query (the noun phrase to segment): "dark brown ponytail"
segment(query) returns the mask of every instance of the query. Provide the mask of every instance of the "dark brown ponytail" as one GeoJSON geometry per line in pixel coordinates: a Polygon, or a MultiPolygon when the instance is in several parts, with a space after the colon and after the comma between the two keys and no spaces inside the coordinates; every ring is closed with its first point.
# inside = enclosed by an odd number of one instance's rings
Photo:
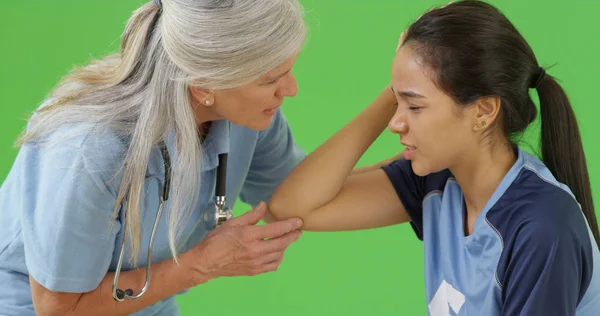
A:
{"type": "Polygon", "coordinates": [[[562,88],[552,76],[542,73],[543,77],[537,85],[537,89],[540,101],[541,123],[541,141],[542,157],[545,164],[557,179],[569,187],[577,199],[590,226],[597,243],[600,244],[600,237],[593,203],[591,187],[585,155],[576,117],[566,94],[562,88]]]}

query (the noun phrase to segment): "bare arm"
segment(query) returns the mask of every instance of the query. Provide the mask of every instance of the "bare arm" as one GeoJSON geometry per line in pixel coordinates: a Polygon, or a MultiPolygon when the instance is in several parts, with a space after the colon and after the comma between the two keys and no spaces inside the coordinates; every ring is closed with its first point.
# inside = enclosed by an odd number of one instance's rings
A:
{"type": "MultiPolygon", "coordinates": [[[[402,154],[398,154],[393,157],[383,160],[374,164],[369,165],[355,168],[351,171],[350,176],[351,177],[358,174],[377,170],[400,158],[402,154]]],[[[379,185],[388,186],[388,182],[387,178],[383,179],[379,178],[378,179],[382,183],[369,183],[370,186],[366,189],[372,189],[379,185]]],[[[277,221],[277,220],[268,210],[263,218],[266,223],[271,223],[277,221]]],[[[329,213],[325,215],[333,216],[329,212],[321,210],[317,214],[313,214],[317,217],[321,216],[327,213],[329,213]]],[[[379,194],[385,194],[381,190],[391,189],[388,187],[386,188],[379,188],[380,191],[376,192],[373,192],[375,196],[379,194]]],[[[308,224],[311,230],[322,230],[315,228],[315,224],[308,224]]],[[[376,227],[385,226],[385,223],[389,223],[391,221],[387,221],[381,225],[375,224],[371,225],[376,227]]],[[[398,204],[392,202],[397,202],[395,198],[389,200],[395,206],[398,204]]],[[[372,214],[367,212],[362,212],[359,214],[363,214],[366,216],[372,214]]],[[[340,228],[343,229],[349,226],[341,226],[346,224],[340,223],[340,228]]],[[[370,208],[377,207],[376,205],[371,204],[370,208]]],[[[328,230],[328,227],[322,227],[323,230],[328,230]]],[[[358,187],[354,189],[361,191],[361,188],[358,187]]],[[[400,222],[404,222],[408,220],[401,219],[400,222]]],[[[336,230],[336,229],[330,226],[329,228],[336,230]]],[[[314,222],[315,218],[310,219],[314,222]]],[[[341,192],[345,191],[343,187],[341,192]]],[[[394,207],[394,211],[398,208],[394,207]]],[[[390,193],[392,191],[387,191],[390,193]]],[[[395,223],[396,221],[391,222],[395,223]]],[[[396,211],[392,212],[396,213],[396,211]]]]}
{"type": "MultiPolygon", "coordinates": [[[[33,302],[37,314],[42,316],[55,315],[67,316],[82,315],[127,315],[140,310],[190,287],[205,283],[212,279],[233,276],[252,276],[276,270],[282,261],[284,253],[288,246],[300,237],[298,229],[302,223],[299,219],[294,218],[262,226],[256,226],[257,222],[263,217],[266,210],[265,204],[261,203],[254,209],[239,217],[232,219],[209,233],[203,241],[179,256],[179,266],[171,258],[152,265],[150,285],[146,293],[138,299],[115,302],[112,297],[112,285],[114,273],[107,273],[97,288],[87,293],[60,293],[51,291],[45,288],[30,277],[33,302]]],[[[130,288],[137,294],[145,282],[145,268],[120,272],[119,287],[123,289],[130,288]]]]}
{"type": "MultiPolygon", "coordinates": [[[[31,290],[35,309],[38,315],[127,315],[133,313],[197,284],[205,283],[209,280],[208,276],[199,277],[197,273],[193,273],[189,267],[185,265],[178,266],[173,260],[168,259],[152,265],[151,274],[151,281],[147,292],[138,299],[118,302],[112,298],[112,286],[114,273],[108,273],[95,290],[87,293],[60,293],[49,291],[30,277],[31,290]]],[[[119,279],[119,287],[123,289],[131,288],[137,295],[145,282],[145,268],[121,272],[119,279]]],[[[182,263],[188,262],[185,256],[190,254],[183,254],[180,258],[182,263]]]]}
{"type": "Polygon", "coordinates": [[[384,171],[378,169],[350,176],[345,182],[337,195],[330,201],[306,214],[304,221],[303,229],[310,231],[334,231],[357,230],[382,227],[409,221],[410,219],[392,185],[384,171]]]}
{"type": "Polygon", "coordinates": [[[363,154],[387,126],[396,109],[396,100],[389,86],[364,110],[360,114],[302,161],[279,186],[272,196],[269,209],[274,218],[279,219],[294,217],[300,217],[305,221],[302,229],[324,231],[361,229],[385,226],[408,221],[409,218],[391,183],[383,171],[379,169],[353,171],[354,166],[363,154]]]}

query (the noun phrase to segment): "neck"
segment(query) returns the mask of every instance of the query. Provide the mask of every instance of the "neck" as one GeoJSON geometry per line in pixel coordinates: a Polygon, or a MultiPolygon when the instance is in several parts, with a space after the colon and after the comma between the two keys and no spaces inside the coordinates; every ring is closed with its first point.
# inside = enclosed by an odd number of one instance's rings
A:
{"type": "Polygon", "coordinates": [[[215,110],[214,106],[207,107],[200,104],[194,100],[194,104],[192,106],[192,110],[194,114],[194,118],[196,123],[199,127],[208,122],[223,119],[223,117],[218,114],[215,110]]]}
{"type": "Polygon", "coordinates": [[[450,169],[457,181],[463,192],[467,213],[467,217],[474,220],[481,212],[502,180],[516,161],[516,155],[510,146],[497,145],[490,151],[488,147],[479,147],[474,152],[469,154],[462,158],[460,164],[450,169]]]}
{"type": "Polygon", "coordinates": [[[198,136],[199,137],[201,142],[205,142],[204,141],[210,130],[211,124],[212,126],[212,121],[208,121],[198,126],[197,132],[198,136]]]}
{"type": "Polygon", "coordinates": [[[198,136],[202,139],[208,134],[212,121],[223,119],[215,112],[213,107],[206,107],[199,104],[195,104],[192,109],[194,113],[194,118],[197,126],[198,136]]]}

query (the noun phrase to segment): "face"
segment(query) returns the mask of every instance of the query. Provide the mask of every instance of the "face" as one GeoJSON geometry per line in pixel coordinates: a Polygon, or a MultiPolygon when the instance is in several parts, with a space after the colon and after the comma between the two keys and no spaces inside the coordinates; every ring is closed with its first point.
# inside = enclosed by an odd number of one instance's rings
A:
{"type": "Polygon", "coordinates": [[[472,109],[468,106],[459,108],[451,98],[441,90],[437,88],[430,78],[430,72],[424,68],[410,46],[402,46],[394,59],[392,69],[392,86],[398,102],[398,108],[388,127],[392,132],[400,135],[401,143],[405,146],[404,157],[412,162],[413,171],[418,175],[422,176],[446,169],[450,169],[464,158],[464,153],[468,152],[476,143],[476,136],[473,131],[472,109]]]}
{"type": "Polygon", "coordinates": [[[277,67],[271,70],[252,83],[233,89],[215,91],[211,93],[197,89],[192,89],[192,95],[201,105],[194,108],[197,121],[204,121],[220,119],[226,119],[237,125],[244,126],[254,130],[263,130],[269,126],[277,110],[282,104],[285,97],[294,97],[297,93],[297,83],[291,69],[297,60],[297,54],[277,67]],[[212,103],[208,107],[203,101],[208,100],[212,103]]]}

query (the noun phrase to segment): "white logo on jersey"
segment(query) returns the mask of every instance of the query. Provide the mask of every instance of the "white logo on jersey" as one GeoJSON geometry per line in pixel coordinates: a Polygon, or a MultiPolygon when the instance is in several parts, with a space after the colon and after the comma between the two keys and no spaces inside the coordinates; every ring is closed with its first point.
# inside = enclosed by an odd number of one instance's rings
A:
{"type": "Polygon", "coordinates": [[[465,302],[465,296],[451,285],[444,280],[441,284],[436,293],[431,301],[428,306],[430,316],[446,316],[450,315],[450,307],[452,310],[457,315],[465,302]]]}

